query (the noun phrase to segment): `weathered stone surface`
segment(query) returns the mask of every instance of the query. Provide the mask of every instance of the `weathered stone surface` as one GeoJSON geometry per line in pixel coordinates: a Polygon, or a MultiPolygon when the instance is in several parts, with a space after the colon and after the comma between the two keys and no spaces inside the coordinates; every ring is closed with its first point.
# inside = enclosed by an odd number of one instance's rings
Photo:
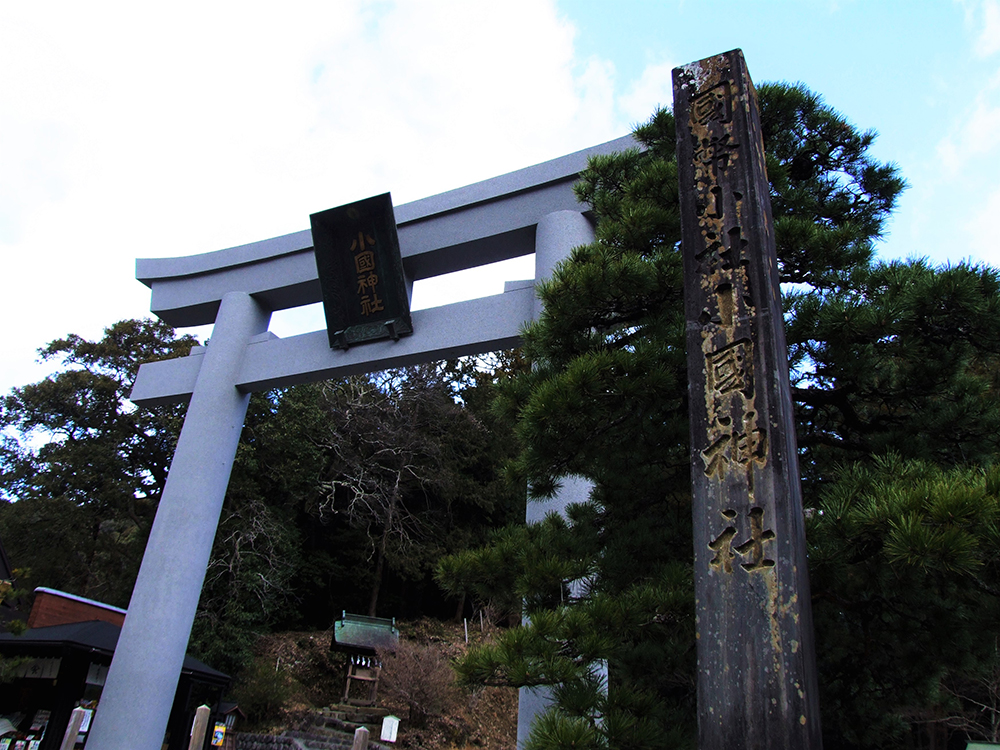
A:
{"type": "Polygon", "coordinates": [[[820,748],[821,742],[801,494],[769,195],[756,96],[741,53],[737,50],[674,69],[674,95],[681,197],[691,423],[698,656],[699,747],[705,750],[749,748],[820,748]]]}

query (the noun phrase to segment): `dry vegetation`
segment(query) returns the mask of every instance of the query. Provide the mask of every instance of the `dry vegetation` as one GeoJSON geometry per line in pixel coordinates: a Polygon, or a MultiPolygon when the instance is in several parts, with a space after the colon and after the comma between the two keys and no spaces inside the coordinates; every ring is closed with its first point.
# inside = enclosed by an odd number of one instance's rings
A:
{"type": "MultiPolygon", "coordinates": [[[[455,686],[448,664],[467,650],[463,625],[426,619],[410,623],[400,623],[402,646],[395,656],[386,657],[377,704],[401,718],[397,747],[430,750],[515,750],[517,695],[514,689],[492,688],[470,691],[455,686]]],[[[241,707],[250,708],[252,730],[276,733],[299,723],[308,712],[340,702],[344,690],[345,656],[329,650],[331,631],[314,632],[285,632],[262,637],[257,644],[257,661],[246,680],[235,688],[241,707]]],[[[478,621],[469,625],[469,640],[471,645],[490,637],[489,626],[481,633],[478,621]]]]}

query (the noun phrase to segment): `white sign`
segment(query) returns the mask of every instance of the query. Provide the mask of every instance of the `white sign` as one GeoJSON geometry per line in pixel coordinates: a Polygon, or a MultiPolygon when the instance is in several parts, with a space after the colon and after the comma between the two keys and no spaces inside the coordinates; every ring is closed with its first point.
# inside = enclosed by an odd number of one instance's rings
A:
{"type": "Polygon", "coordinates": [[[109,666],[93,663],[91,663],[89,667],[86,682],[88,684],[99,686],[105,686],[109,666]]]}
{"type": "Polygon", "coordinates": [[[62,658],[47,658],[45,659],[37,659],[21,666],[15,673],[16,677],[21,677],[45,679],[54,679],[57,677],[62,658]]]}
{"type": "Polygon", "coordinates": [[[388,715],[383,718],[380,737],[380,740],[390,742],[395,742],[397,737],[398,728],[400,719],[392,715],[388,715]]]}

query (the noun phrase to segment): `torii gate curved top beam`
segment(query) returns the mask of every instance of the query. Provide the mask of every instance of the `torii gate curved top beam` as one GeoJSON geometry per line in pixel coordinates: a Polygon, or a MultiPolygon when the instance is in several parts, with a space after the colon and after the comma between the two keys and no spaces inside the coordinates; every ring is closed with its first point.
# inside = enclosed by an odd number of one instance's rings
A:
{"type": "MultiPolygon", "coordinates": [[[[615,152],[638,145],[628,136],[496,178],[395,207],[395,213],[404,268],[410,282],[533,253],[535,227],[543,216],[561,210],[581,210],[572,188],[590,156],[615,152]]],[[[309,229],[275,238],[194,256],[136,260],[136,278],[152,289],[151,312],[176,327],[212,324],[222,297],[227,291],[245,291],[272,312],[322,301],[309,229]]]]}
{"type": "MultiPolygon", "coordinates": [[[[638,144],[629,136],[499,177],[400,206],[395,209],[403,264],[409,282],[534,253],[537,224],[543,217],[563,210],[580,211],[572,187],[590,156],[616,152],[638,144]]],[[[414,335],[395,341],[376,342],[346,351],[331,350],[322,331],[281,339],[265,334],[249,345],[236,385],[241,392],[264,389],[515,346],[521,324],[532,317],[532,282],[508,285],[508,293],[414,312],[414,335]]],[[[223,296],[230,291],[248,292],[263,308],[273,311],[315,303],[322,300],[309,230],[196,256],[137,260],[137,278],[152,289],[151,311],[175,327],[213,323],[223,296]]],[[[190,399],[200,365],[199,350],[190,357],[142,366],[131,397],[139,405],[153,405],[190,399]]]]}

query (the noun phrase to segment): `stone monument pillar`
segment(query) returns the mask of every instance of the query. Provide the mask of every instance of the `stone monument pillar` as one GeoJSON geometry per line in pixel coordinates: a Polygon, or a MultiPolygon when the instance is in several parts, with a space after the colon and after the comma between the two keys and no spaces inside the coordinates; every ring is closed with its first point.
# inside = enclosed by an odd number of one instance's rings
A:
{"type": "Polygon", "coordinates": [[[741,52],[737,50],[674,69],[673,74],[681,205],[690,401],[698,666],[699,747],[708,750],[821,748],[821,741],[804,527],[786,348],[769,195],[757,101],[741,52]]]}

